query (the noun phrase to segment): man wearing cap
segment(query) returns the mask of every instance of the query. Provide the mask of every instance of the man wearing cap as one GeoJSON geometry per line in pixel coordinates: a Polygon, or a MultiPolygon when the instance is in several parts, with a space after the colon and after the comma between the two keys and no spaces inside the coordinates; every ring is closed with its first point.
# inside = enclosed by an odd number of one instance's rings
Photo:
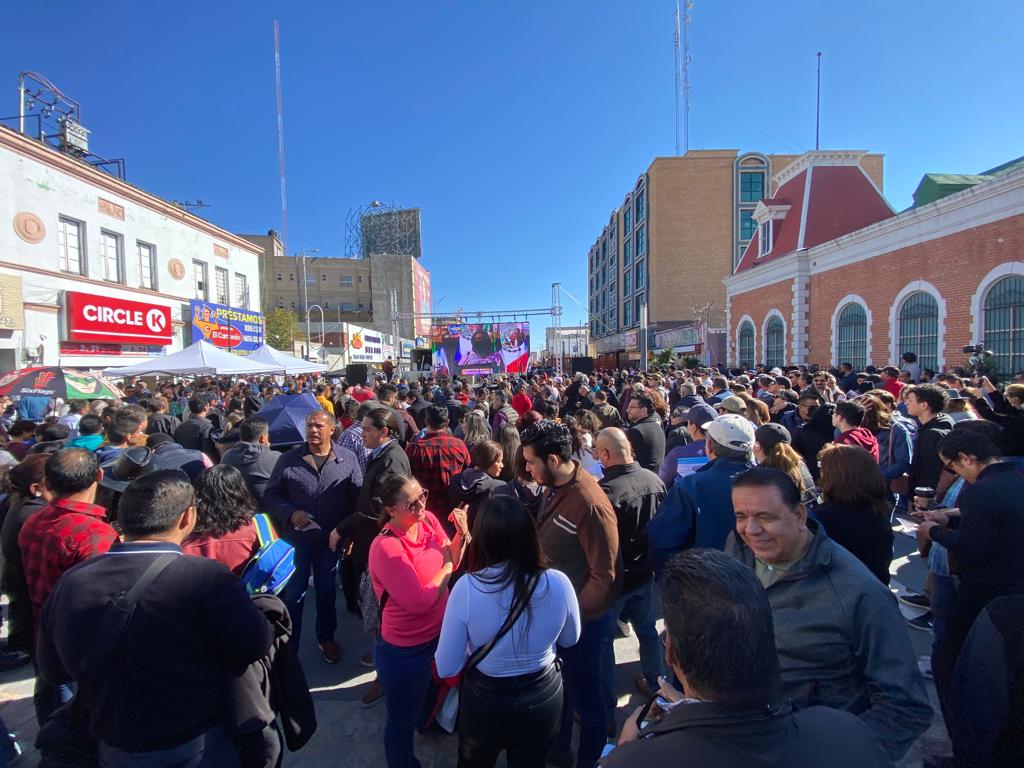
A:
{"type": "Polygon", "coordinates": [[[213,466],[213,461],[204,452],[199,450],[187,449],[176,443],[171,436],[164,433],[153,433],[147,439],[147,446],[153,449],[155,465],[160,469],[180,469],[188,475],[191,482],[195,482],[203,470],[213,466]]]}
{"type": "Polygon", "coordinates": [[[718,402],[715,407],[720,415],[724,415],[729,414],[743,416],[746,411],[746,405],[742,399],[735,395],[729,395],[718,402]]]}
{"type": "Polygon", "coordinates": [[[701,402],[690,407],[686,412],[685,427],[691,439],[689,443],[671,449],[667,454],[658,472],[660,478],[668,490],[672,487],[678,478],[677,471],[679,459],[703,457],[707,455],[705,451],[706,437],[706,427],[718,417],[715,411],[709,404],[701,402]]]}
{"type": "Polygon", "coordinates": [[[706,438],[705,447],[709,462],[692,474],[675,482],[648,527],[653,568],[657,574],[672,555],[684,549],[699,547],[723,549],[727,537],[734,527],[734,515],[731,496],[732,478],[752,467],[751,454],[754,438],[753,424],[741,416],[729,414],[718,417],[705,425],[706,438]]]}

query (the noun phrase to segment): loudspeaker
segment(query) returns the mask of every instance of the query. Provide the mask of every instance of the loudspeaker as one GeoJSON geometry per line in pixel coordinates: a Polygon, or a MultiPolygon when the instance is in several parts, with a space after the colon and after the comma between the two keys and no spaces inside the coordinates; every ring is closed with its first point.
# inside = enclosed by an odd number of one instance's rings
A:
{"type": "Polygon", "coordinates": [[[350,364],[346,366],[345,380],[350,384],[355,385],[355,384],[366,385],[368,378],[368,366],[365,364],[360,364],[350,364]]]}
{"type": "Polygon", "coordinates": [[[572,374],[582,373],[589,375],[594,373],[594,361],[592,357],[573,357],[571,360],[571,370],[572,374]]]}

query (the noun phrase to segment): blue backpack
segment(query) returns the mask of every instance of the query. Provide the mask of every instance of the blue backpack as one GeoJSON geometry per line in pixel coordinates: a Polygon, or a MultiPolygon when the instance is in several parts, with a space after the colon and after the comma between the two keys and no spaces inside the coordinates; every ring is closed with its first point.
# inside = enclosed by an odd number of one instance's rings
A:
{"type": "Polygon", "coordinates": [[[291,544],[279,538],[268,515],[260,513],[254,516],[253,523],[257,532],[259,548],[244,570],[241,579],[250,595],[263,594],[279,594],[295,572],[294,556],[296,552],[291,544]]]}

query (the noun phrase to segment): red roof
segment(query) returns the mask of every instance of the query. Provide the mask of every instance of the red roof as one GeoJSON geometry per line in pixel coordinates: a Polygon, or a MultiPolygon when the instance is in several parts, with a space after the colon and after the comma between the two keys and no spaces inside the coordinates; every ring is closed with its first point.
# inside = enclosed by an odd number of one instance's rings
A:
{"type": "Polygon", "coordinates": [[[762,201],[765,206],[790,205],[783,219],[773,220],[772,249],[766,256],[759,258],[759,239],[756,235],[745,250],[736,270],[738,272],[760,265],[789,254],[801,248],[810,248],[858,230],[894,215],[893,211],[861,168],[853,165],[811,165],[784,183],[771,200],[762,201]]]}

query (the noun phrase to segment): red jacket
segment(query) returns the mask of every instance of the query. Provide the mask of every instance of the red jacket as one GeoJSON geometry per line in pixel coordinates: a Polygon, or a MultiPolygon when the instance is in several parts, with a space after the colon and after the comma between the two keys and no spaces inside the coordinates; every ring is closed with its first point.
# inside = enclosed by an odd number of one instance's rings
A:
{"type": "Polygon", "coordinates": [[[879,448],[877,439],[871,431],[863,427],[857,427],[841,434],[834,440],[838,444],[859,446],[870,452],[877,464],[879,460],[879,448]]]}
{"type": "Polygon", "coordinates": [[[513,396],[511,403],[512,406],[520,416],[522,416],[533,407],[532,399],[524,392],[520,392],[513,396]]]}
{"type": "Polygon", "coordinates": [[[251,522],[242,525],[239,529],[218,538],[203,535],[190,537],[182,544],[183,554],[207,558],[218,561],[238,576],[240,576],[245,567],[259,548],[259,544],[255,525],[251,522]]]}

